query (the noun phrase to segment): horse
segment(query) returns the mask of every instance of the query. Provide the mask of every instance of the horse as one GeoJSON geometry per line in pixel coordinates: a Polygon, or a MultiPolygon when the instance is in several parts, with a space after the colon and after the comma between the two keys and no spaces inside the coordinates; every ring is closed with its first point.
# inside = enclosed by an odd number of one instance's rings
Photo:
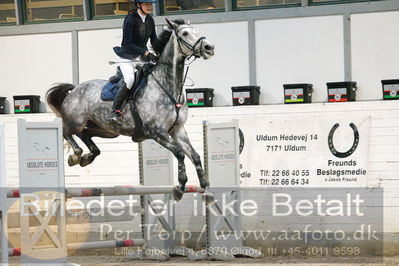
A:
{"type": "Polygon", "coordinates": [[[114,138],[120,135],[130,136],[134,142],[140,142],[146,139],[152,139],[173,153],[178,162],[178,180],[179,184],[173,194],[176,200],[180,200],[184,192],[187,179],[185,165],[185,155],[189,158],[195,166],[200,186],[206,190],[209,186],[209,182],[205,176],[200,157],[191,144],[184,126],[187,119],[188,109],[183,92],[185,63],[192,58],[202,58],[206,60],[214,56],[214,45],[195,30],[189,21],[166,19],[169,35],[165,43],[157,64],[150,70],[144,85],[136,89],[133,99],[129,99],[123,109],[124,116],[122,124],[111,123],[108,121],[112,103],[101,99],[101,91],[108,80],[92,80],[76,85],[65,83],[60,83],[48,90],[46,94],[46,101],[57,116],[62,118],[63,124],[63,136],[73,149],[73,154],[69,155],[68,160],[69,167],[78,164],[82,167],[90,165],[101,152],[93,141],[91,137],[114,138]],[[74,139],[75,134],[88,147],[89,153],[82,155],[83,151],[74,139]]]}

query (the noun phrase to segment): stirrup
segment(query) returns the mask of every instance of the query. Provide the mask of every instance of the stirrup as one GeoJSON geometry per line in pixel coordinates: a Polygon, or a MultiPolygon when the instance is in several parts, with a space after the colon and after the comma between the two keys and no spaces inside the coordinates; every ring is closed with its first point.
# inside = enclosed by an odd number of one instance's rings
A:
{"type": "Polygon", "coordinates": [[[124,115],[122,111],[118,110],[114,110],[112,113],[112,115],[109,119],[109,121],[116,122],[117,124],[121,124],[122,120],[123,122],[123,117],[124,115]]]}

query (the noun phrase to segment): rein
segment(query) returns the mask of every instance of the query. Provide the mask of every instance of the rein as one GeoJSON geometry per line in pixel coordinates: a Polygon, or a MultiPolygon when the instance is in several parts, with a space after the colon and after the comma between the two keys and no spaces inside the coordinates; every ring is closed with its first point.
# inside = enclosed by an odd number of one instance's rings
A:
{"type": "MultiPolygon", "coordinates": [[[[153,74],[151,70],[150,74],[154,79],[158,85],[165,93],[176,107],[178,107],[176,109],[177,115],[181,106],[183,105],[182,102],[183,96],[182,98],[183,91],[183,87],[186,80],[189,68],[191,64],[192,63],[198,58],[200,57],[196,56],[195,56],[194,60],[187,64],[184,64],[188,66],[187,67],[183,78],[181,87],[177,96],[177,100],[175,99],[171,93],[167,90],[165,88],[153,74]]],[[[186,61],[190,60],[193,55],[190,56],[185,59],[185,61],[186,61]]],[[[169,65],[171,64],[166,64],[169,65]]]]}
{"type": "MultiPolygon", "coordinates": [[[[196,54],[196,49],[198,45],[202,46],[202,41],[207,38],[202,36],[192,45],[187,42],[182,38],[178,36],[178,32],[185,28],[193,28],[191,27],[184,27],[175,33],[179,47],[179,51],[184,55],[185,55],[181,46],[183,45],[193,53],[184,60],[189,63],[184,63],[187,67],[183,76],[181,88],[177,94],[177,99],[173,97],[173,95],[167,90],[165,88],[150,70],[150,74],[154,79],[158,85],[165,93],[171,101],[175,106],[176,115],[176,119],[169,131],[173,130],[179,118],[179,113],[180,109],[183,105],[183,87],[185,83],[189,69],[190,65],[197,59],[204,55],[201,49],[198,49],[199,55],[196,54]]],[[[164,63],[159,63],[162,64],[171,65],[164,63]]]]}
{"type": "Polygon", "coordinates": [[[178,102],[180,103],[182,101],[183,87],[185,83],[190,66],[193,62],[199,58],[199,57],[193,54],[192,55],[186,58],[185,61],[189,61],[191,58],[192,56],[194,59],[192,61],[184,65],[188,66],[187,67],[183,78],[182,84],[180,90],[178,94],[178,102]]]}

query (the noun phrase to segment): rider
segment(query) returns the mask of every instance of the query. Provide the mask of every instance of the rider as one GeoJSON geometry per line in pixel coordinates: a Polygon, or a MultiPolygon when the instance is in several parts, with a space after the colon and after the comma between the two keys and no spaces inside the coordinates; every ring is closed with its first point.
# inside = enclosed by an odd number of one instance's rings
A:
{"type": "Polygon", "coordinates": [[[135,66],[139,60],[152,61],[157,61],[157,56],[147,50],[147,42],[150,40],[152,46],[156,47],[157,38],[155,28],[155,22],[150,14],[152,11],[152,4],[156,2],[156,0],[131,0],[135,5],[135,9],[131,10],[124,20],[123,27],[123,37],[121,47],[114,47],[114,51],[120,58],[121,63],[119,66],[123,76],[125,84],[119,90],[114,99],[112,107],[113,111],[110,120],[119,123],[123,120],[123,114],[121,109],[126,98],[130,95],[135,79],[135,66]]]}

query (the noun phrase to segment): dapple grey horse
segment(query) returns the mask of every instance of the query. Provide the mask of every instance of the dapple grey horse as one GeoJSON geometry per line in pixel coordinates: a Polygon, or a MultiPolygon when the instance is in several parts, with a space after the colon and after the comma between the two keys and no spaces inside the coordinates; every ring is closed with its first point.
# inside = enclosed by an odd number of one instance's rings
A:
{"type": "Polygon", "coordinates": [[[91,163],[101,153],[91,137],[113,138],[120,135],[131,136],[133,141],[137,142],[147,139],[152,139],[172,152],[178,161],[178,191],[174,198],[179,199],[183,194],[187,180],[184,158],[186,154],[195,165],[201,188],[206,188],[210,186],[205,176],[200,157],[191,144],[184,127],[187,118],[188,110],[183,92],[185,63],[187,58],[194,57],[208,59],[214,55],[214,46],[204,37],[200,36],[190,23],[179,20],[170,21],[166,18],[170,32],[164,48],[157,65],[152,68],[144,88],[137,91],[133,101],[129,100],[123,109],[124,115],[123,123],[119,125],[108,122],[112,102],[101,100],[101,90],[107,82],[106,80],[91,80],[75,86],[71,84],[60,83],[48,90],[46,99],[49,105],[57,115],[63,119],[63,136],[71,146],[74,152],[68,159],[69,166],[79,164],[83,167],[91,163]],[[73,134],[77,136],[88,146],[90,152],[82,155],[83,151],[73,138],[73,134]],[[133,109],[136,109],[142,122],[137,125],[133,109]]]}

